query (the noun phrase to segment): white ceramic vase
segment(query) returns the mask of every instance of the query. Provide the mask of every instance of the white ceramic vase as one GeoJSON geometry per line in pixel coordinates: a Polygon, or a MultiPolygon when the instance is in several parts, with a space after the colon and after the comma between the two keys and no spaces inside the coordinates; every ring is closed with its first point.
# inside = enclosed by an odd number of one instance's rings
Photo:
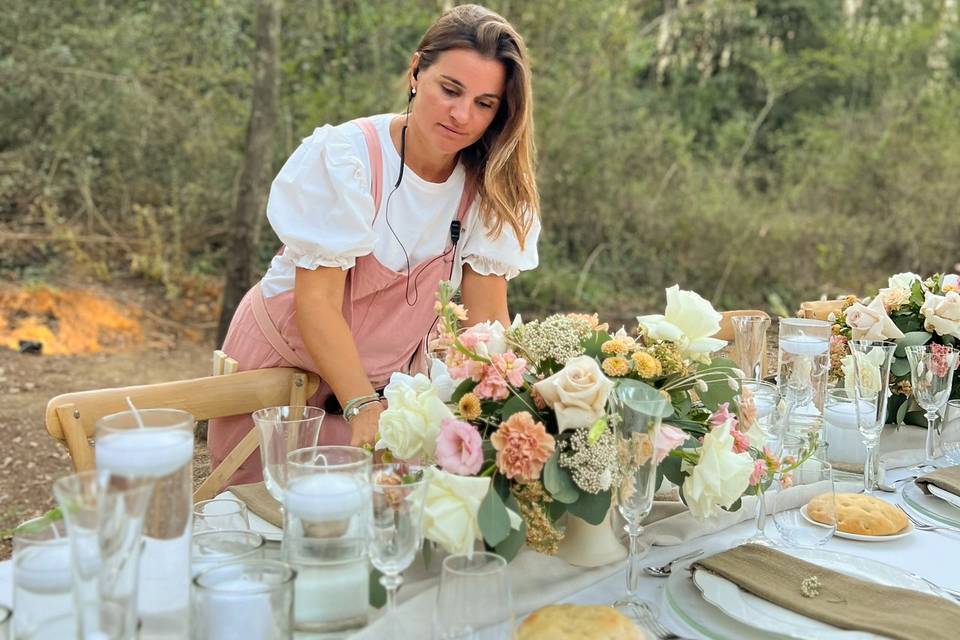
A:
{"type": "Polygon", "coordinates": [[[567,515],[566,533],[559,546],[558,557],[575,566],[586,567],[596,567],[624,560],[627,556],[627,550],[617,537],[611,525],[612,511],[608,511],[603,521],[598,525],[592,525],[581,519],[572,515],[567,515]]]}

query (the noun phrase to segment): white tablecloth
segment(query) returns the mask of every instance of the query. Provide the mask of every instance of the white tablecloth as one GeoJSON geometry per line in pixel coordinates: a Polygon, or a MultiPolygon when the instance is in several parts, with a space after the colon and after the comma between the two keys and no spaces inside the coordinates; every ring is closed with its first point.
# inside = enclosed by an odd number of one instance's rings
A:
{"type": "MultiPolygon", "coordinates": [[[[532,609],[551,603],[610,604],[625,593],[625,563],[587,570],[572,567],[558,558],[542,556],[524,549],[508,568],[513,584],[522,586],[523,593],[516,594],[515,600],[523,604],[515,613],[518,621],[532,609]]],[[[870,543],[834,538],[824,547],[829,550],[870,558],[917,574],[936,584],[960,591],[960,533],[915,531],[911,536],[887,542],[870,543]]],[[[660,564],[694,549],[703,548],[706,554],[728,548],[752,534],[753,520],[749,519],[727,529],[674,546],[652,548],[644,560],[644,564],[660,564]]],[[[413,625],[409,637],[429,637],[430,621],[436,590],[435,579],[409,583],[400,592],[399,616],[413,625]]],[[[643,576],[638,596],[658,604],[662,622],[681,636],[700,639],[704,637],[673,616],[663,597],[666,580],[643,576]]],[[[10,560],[0,563],[0,604],[12,606],[12,568],[10,560]]],[[[370,626],[354,636],[358,640],[382,637],[385,621],[378,621],[379,612],[374,612],[370,626]]],[[[898,479],[910,473],[905,469],[888,471],[887,482],[898,479]]],[[[899,494],[877,494],[890,502],[897,503],[899,494]]],[[[768,522],[767,533],[776,540],[776,532],[772,522],[768,522]]],[[[264,524],[260,521],[251,527],[258,528],[264,524]]],[[[416,567],[409,577],[415,579],[416,567]]]]}

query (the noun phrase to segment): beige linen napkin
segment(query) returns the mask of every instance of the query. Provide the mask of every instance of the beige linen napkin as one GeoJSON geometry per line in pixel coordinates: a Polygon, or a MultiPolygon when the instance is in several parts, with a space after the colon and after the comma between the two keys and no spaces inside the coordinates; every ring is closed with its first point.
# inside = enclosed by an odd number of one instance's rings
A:
{"type": "Polygon", "coordinates": [[[899,640],[954,640],[960,625],[960,605],[939,597],[906,589],[885,586],[851,577],[798,559],[764,546],[750,544],[740,546],[695,562],[693,567],[701,567],[733,582],[743,589],[763,599],[807,617],[844,629],[867,631],[899,640]],[[814,575],[820,582],[819,595],[807,597],[801,593],[801,582],[814,575]]]}
{"type": "Polygon", "coordinates": [[[932,484],[946,491],[955,495],[960,496],[960,465],[952,467],[943,468],[921,476],[914,481],[922,489],[925,494],[930,494],[928,485],[932,484]]]}
{"type": "Polygon", "coordinates": [[[280,505],[268,492],[263,482],[232,486],[228,489],[239,499],[246,503],[249,510],[276,527],[283,528],[283,519],[280,505]]]}

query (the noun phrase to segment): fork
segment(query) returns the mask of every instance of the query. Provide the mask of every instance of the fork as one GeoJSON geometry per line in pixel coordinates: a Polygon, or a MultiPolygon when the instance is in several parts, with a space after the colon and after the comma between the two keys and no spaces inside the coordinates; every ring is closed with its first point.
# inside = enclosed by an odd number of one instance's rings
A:
{"type": "Polygon", "coordinates": [[[899,504],[895,505],[905,514],[908,519],[918,530],[925,531],[944,531],[956,533],[960,533],[960,529],[952,528],[954,527],[934,525],[921,521],[909,513],[904,507],[899,504]]]}
{"type": "Polygon", "coordinates": [[[655,618],[653,616],[649,616],[642,621],[649,631],[651,631],[658,640],[688,640],[683,637],[676,634],[671,631],[663,625],[655,618]]]}

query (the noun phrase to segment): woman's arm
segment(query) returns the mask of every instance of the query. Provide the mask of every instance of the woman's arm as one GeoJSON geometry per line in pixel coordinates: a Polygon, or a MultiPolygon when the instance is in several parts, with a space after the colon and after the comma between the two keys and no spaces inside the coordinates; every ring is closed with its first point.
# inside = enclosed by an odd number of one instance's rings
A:
{"type": "MultiPolygon", "coordinates": [[[[321,378],[328,383],[342,406],[352,399],[375,392],[363,368],[355,342],[349,327],[342,314],[346,271],[338,268],[320,267],[314,270],[296,268],[294,295],[297,326],[321,378]]],[[[351,444],[355,446],[373,443],[382,406],[373,402],[350,422],[353,433],[351,444]]]]}
{"type": "Polygon", "coordinates": [[[494,275],[480,275],[467,264],[464,264],[461,288],[462,302],[468,312],[468,319],[464,324],[468,326],[487,321],[500,321],[504,328],[509,327],[510,321],[507,300],[507,281],[505,277],[494,275]]]}

